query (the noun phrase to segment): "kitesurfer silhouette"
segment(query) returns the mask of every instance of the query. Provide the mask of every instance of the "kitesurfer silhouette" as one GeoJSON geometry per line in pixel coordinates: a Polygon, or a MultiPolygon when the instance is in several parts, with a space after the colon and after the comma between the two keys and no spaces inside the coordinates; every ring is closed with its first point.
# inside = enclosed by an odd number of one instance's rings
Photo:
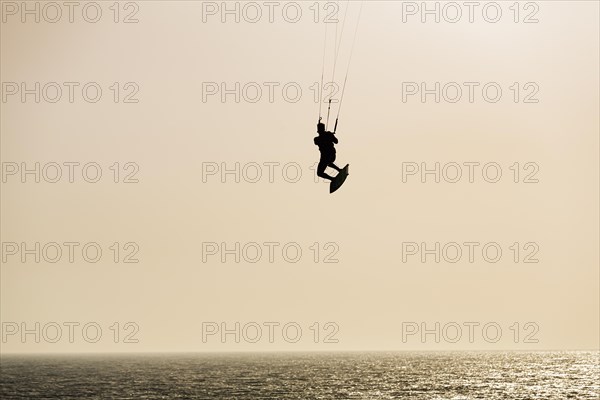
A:
{"type": "Polygon", "coordinates": [[[325,130],[325,124],[321,123],[321,119],[320,117],[317,126],[317,130],[318,136],[314,138],[314,142],[319,148],[321,155],[317,170],[317,176],[328,180],[333,181],[334,177],[328,175],[325,171],[327,167],[334,168],[338,173],[342,170],[334,164],[336,156],[335,144],[339,143],[334,133],[325,130]]]}

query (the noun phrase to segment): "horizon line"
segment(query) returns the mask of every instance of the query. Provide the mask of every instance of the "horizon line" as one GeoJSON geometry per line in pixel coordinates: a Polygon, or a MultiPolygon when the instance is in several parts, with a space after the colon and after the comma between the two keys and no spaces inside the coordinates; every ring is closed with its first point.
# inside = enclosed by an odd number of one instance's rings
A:
{"type": "Polygon", "coordinates": [[[288,353],[446,353],[469,352],[487,353],[510,352],[530,353],[537,352],[596,352],[600,353],[600,347],[593,349],[469,349],[422,349],[400,350],[353,350],[349,349],[343,350],[210,350],[198,351],[194,350],[186,351],[169,350],[163,351],[81,351],[71,352],[57,351],[35,352],[6,352],[0,351],[0,357],[14,355],[127,355],[140,355],[144,354],[148,355],[171,354],[250,354],[279,353],[283,354],[288,353]]]}

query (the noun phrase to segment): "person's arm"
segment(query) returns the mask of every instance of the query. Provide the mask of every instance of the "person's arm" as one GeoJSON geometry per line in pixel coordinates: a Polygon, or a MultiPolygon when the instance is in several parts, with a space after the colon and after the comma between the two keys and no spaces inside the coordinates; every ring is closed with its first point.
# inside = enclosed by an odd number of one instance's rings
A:
{"type": "Polygon", "coordinates": [[[338,140],[334,133],[331,133],[330,131],[330,137],[332,142],[336,144],[338,143],[338,140]]]}

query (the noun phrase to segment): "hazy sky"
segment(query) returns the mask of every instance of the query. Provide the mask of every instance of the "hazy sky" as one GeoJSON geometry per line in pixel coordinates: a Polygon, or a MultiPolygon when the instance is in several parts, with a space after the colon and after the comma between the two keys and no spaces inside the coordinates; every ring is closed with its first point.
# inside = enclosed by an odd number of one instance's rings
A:
{"type": "MultiPolygon", "coordinates": [[[[271,23],[266,3],[238,3],[239,17],[223,13],[221,2],[140,1],[110,9],[112,2],[97,3],[102,13],[95,24],[96,7],[83,2],[73,9],[73,23],[65,6],[58,22],[57,9],[39,7],[40,22],[22,11],[20,2],[2,2],[1,53],[2,264],[1,271],[2,352],[305,350],[520,349],[597,349],[599,330],[599,166],[599,5],[593,1],[538,1],[515,8],[512,2],[482,3],[470,11],[461,1],[459,21],[454,6],[439,2],[440,22],[422,11],[420,2],[369,1],[364,3],[338,128],[338,165],[350,164],[350,177],[339,191],[330,196],[326,183],[313,181],[319,153],[313,142],[319,107],[314,95],[321,78],[326,15],[338,16],[340,45],[335,80],[342,84],[361,2],[351,1],[342,33],[346,2],[333,3],[291,2],[274,4],[271,23]],[[85,260],[81,248],[95,242],[103,254],[96,264],[85,260]],[[21,182],[22,167],[33,170],[39,162],[40,184],[31,173],[21,182]],[[233,331],[239,322],[239,344],[234,334],[220,335],[223,328],[233,331]],[[423,167],[433,171],[439,162],[439,184],[433,172],[421,177],[423,167]],[[33,332],[21,337],[23,327],[33,331],[39,322],[39,344],[33,332]],[[53,184],[57,163],[63,176],[53,184]],[[128,254],[139,263],[123,263],[128,254]],[[102,96],[93,104],[99,86],[102,96]],[[94,342],[98,326],[103,334],[94,342]]],[[[332,81],[336,25],[329,23],[324,82],[332,81]]],[[[96,244],[86,246],[86,258],[95,258],[96,244]]],[[[333,103],[329,129],[338,109],[333,103]]]]}

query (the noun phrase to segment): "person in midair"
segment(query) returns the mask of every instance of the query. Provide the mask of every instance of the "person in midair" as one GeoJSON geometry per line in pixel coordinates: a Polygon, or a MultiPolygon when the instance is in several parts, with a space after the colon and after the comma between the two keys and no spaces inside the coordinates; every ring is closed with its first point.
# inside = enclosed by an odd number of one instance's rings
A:
{"type": "Polygon", "coordinates": [[[317,170],[317,176],[328,180],[333,181],[334,177],[328,175],[325,171],[327,167],[334,168],[338,173],[342,170],[334,164],[336,157],[335,143],[336,145],[339,140],[335,137],[335,133],[330,132],[325,130],[325,124],[321,123],[321,118],[318,119],[317,130],[318,136],[314,138],[314,142],[319,148],[321,155],[317,170]]]}

